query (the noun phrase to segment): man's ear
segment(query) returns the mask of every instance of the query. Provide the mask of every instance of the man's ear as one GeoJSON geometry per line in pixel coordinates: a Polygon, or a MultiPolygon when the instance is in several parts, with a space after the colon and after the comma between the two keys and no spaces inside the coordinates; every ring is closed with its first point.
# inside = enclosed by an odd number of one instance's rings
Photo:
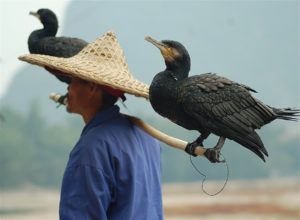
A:
{"type": "Polygon", "coordinates": [[[90,96],[93,96],[96,92],[98,94],[100,89],[98,84],[91,82],[89,82],[89,86],[90,96]]]}

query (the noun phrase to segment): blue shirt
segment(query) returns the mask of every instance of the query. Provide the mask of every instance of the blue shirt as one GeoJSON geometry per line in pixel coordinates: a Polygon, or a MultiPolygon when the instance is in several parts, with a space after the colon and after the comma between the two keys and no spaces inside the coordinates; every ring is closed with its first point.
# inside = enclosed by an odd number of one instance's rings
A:
{"type": "Polygon", "coordinates": [[[125,117],[121,115],[116,105],[97,114],[90,122],[85,125],[79,140],[71,152],[62,182],[61,195],[59,214],[61,220],[143,220],[156,220],[163,219],[161,185],[161,180],[160,147],[157,141],[142,130],[128,121],[125,117]]]}

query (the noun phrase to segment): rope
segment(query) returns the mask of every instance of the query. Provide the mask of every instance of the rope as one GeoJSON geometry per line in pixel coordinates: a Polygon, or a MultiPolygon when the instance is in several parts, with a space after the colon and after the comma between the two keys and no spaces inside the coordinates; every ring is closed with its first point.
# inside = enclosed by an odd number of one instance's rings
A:
{"type": "Polygon", "coordinates": [[[202,176],[204,177],[202,181],[202,191],[206,194],[210,196],[214,196],[222,192],[227,184],[229,177],[229,167],[226,159],[221,153],[219,154],[223,157],[225,165],[226,165],[227,172],[227,176],[225,181],[223,185],[220,190],[219,190],[215,193],[211,193],[207,192],[204,188],[204,183],[206,180],[207,176],[199,170],[192,160],[192,156],[190,154],[190,161],[195,170],[202,176]]]}

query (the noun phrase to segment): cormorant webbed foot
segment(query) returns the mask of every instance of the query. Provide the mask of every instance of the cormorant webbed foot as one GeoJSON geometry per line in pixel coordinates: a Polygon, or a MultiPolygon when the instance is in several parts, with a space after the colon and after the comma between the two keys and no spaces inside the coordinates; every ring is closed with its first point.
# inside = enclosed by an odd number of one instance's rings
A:
{"type": "Polygon", "coordinates": [[[210,133],[201,133],[201,134],[196,140],[191,143],[188,143],[185,149],[185,152],[195,157],[198,156],[195,152],[195,148],[198,147],[203,147],[203,141],[208,137],[210,133]]]}
{"type": "Polygon", "coordinates": [[[209,135],[200,135],[196,140],[191,143],[188,143],[185,149],[185,152],[189,154],[190,155],[194,156],[195,157],[199,155],[195,154],[195,149],[197,146],[201,146],[201,147],[203,146],[203,142],[207,137],[209,135]]]}
{"type": "Polygon", "coordinates": [[[215,163],[223,163],[226,161],[224,160],[220,160],[220,153],[221,149],[223,146],[225,142],[226,137],[220,137],[217,144],[214,148],[210,148],[206,149],[206,150],[204,154],[204,155],[210,162],[215,163]]]}
{"type": "Polygon", "coordinates": [[[193,157],[199,156],[195,154],[195,148],[198,146],[203,146],[202,145],[202,143],[200,143],[200,145],[199,144],[197,141],[195,141],[191,143],[188,143],[185,149],[185,152],[189,154],[190,155],[195,156],[193,157]]]}

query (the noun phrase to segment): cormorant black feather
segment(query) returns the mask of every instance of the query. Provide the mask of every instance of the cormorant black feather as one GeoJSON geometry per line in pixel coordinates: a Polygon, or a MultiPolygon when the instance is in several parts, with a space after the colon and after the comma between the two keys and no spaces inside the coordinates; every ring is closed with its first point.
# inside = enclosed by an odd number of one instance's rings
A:
{"type": "Polygon", "coordinates": [[[255,130],[276,119],[280,119],[296,121],[300,111],[296,109],[279,109],[270,107],[253,97],[250,92],[257,92],[248,86],[234,82],[224,77],[214,74],[209,73],[188,77],[190,66],[190,56],[184,46],[180,42],[166,40],[161,42],[157,41],[150,37],[145,38],[160,49],[166,64],[166,69],[155,76],[150,86],[149,93],[149,99],[154,110],[161,115],[169,119],[175,123],[187,129],[199,131],[202,135],[195,141],[201,143],[210,133],[233,140],[253,152],[265,161],[264,156],[268,156],[268,152],[265,148],[263,143],[255,130]]]}
{"type": "MultiPolygon", "coordinates": [[[[31,33],[28,39],[28,45],[30,53],[47,55],[67,58],[75,55],[83,49],[87,45],[86,41],[77,38],[63,37],[57,37],[55,36],[57,32],[58,28],[58,21],[56,15],[51,10],[47,9],[40,9],[36,12],[30,12],[30,14],[36,16],[40,20],[43,25],[43,29],[36,30],[31,33]]],[[[60,80],[66,83],[70,83],[70,77],[60,74],[54,70],[46,69],[52,73],[60,80]]]]}

